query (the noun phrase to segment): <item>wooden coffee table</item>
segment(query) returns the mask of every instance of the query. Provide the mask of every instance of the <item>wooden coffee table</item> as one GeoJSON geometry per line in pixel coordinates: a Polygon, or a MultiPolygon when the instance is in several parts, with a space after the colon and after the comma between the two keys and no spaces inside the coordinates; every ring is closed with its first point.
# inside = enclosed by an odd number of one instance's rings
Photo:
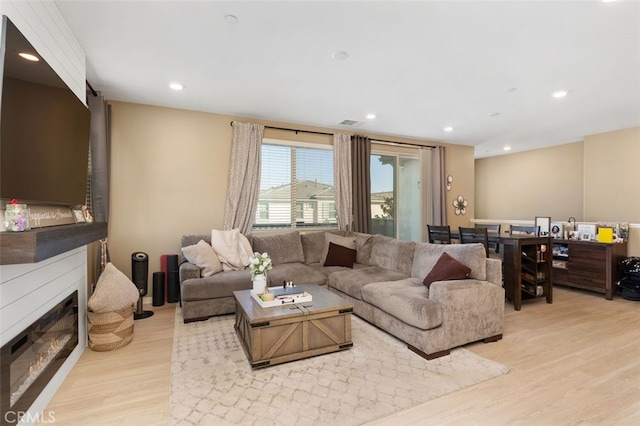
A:
{"type": "Polygon", "coordinates": [[[276,307],[263,308],[251,297],[250,290],[238,291],[233,292],[236,304],[235,328],[250,362],[253,368],[265,367],[295,360],[347,349],[353,346],[351,339],[351,315],[354,306],[335,294],[317,285],[310,284],[297,286],[312,295],[313,301],[276,307]]]}

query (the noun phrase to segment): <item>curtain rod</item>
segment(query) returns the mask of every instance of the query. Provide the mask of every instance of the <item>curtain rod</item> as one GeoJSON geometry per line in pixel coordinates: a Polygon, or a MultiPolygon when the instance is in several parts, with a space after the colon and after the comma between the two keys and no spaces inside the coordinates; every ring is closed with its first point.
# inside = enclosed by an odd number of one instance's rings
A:
{"type": "MultiPolygon", "coordinates": [[[[305,133],[323,135],[333,136],[333,133],[315,131],[295,129],[279,127],[269,126],[265,125],[264,127],[268,129],[288,131],[295,132],[296,134],[301,133],[305,133]]],[[[429,148],[436,148],[436,146],[430,145],[422,145],[413,143],[393,141],[378,139],[370,138],[370,142],[377,142],[385,144],[398,145],[405,145],[418,147],[429,148]]],[[[233,124],[233,120],[230,123],[231,127],[233,124]]]]}

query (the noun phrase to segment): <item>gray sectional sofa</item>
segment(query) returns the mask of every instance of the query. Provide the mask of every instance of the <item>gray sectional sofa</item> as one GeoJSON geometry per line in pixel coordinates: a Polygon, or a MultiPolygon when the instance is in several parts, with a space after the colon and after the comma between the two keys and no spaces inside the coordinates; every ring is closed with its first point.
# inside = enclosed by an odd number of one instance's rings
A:
{"type": "MultiPolygon", "coordinates": [[[[480,340],[493,341],[501,338],[504,324],[504,293],[500,260],[486,258],[483,244],[462,244],[440,245],[403,241],[383,236],[340,232],[336,231],[327,236],[325,232],[314,232],[303,234],[295,232],[272,236],[254,236],[249,238],[254,251],[270,253],[274,266],[268,275],[269,285],[280,285],[284,280],[322,285],[353,303],[355,314],[407,343],[410,349],[429,359],[448,354],[452,348],[480,340]],[[422,283],[444,252],[472,269],[467,279],[432,282],[429,288],[422,283]],[[327,251],[328,240],[348,238],[356,249],[356,256],[353,268],[323,265],[322,260],[327,251]]],[[[252,288],[249,270],[221,272],[203,279],[197,266],[184,261],[180,266],[181,302],[185,322],[201,320],[213,315],[234,313],[233,291],[252,288]]],[[[203,235],[190,235],[182,237],[182,247],[195,244],[201,239],[210,242],[210,237],[203,235]]]]}

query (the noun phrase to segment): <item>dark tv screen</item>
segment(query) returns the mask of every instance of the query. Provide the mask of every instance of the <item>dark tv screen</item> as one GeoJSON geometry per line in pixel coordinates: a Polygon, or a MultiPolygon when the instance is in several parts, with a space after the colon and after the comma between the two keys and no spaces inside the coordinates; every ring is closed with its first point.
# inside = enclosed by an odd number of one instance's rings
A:
{"type": "Polygon", "coordinates": [[[7,200],[13,198],[25,203],[40,204],[84,205],[87,186],[88,156],[90,131],[90,114],[88,109],[50,67],[8,18],[4,15],[2,45],[3,68],[0,110],[0,199],[7,200]],[[41,59],[37,62],[27,61],[18,56],[18,52],[30,52],[41,59]]]}

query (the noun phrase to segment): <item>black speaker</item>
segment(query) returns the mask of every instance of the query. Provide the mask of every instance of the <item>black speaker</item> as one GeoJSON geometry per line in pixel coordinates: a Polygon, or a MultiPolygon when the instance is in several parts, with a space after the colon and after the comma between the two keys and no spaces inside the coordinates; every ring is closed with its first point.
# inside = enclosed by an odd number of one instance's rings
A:
{"type": "Polygon", "coordinates": [[[165,272],[154,272],[153,275],[153,303],[152,301],[153,306],[160,306],[164,305],[165,301],[165,272]]]}
{"type": "Polygon", "coordinates": [[[179,274],[178,259],[178,255],[167,255],[167,302],[170,303],[178,302],[180,299],[179,274]]]}
{"type": "Polygon", "coordinates": [[[132,276],[132,280],[138,289],[140,294],[139,300],[138,300],[136,312],[134,312],[134,320],[147,318],[153,315],[153,311],[143,311],[143,296],[147,294],[148,286],[148,254],[141,252],[134,252],[131,257],[132,276]]]}

